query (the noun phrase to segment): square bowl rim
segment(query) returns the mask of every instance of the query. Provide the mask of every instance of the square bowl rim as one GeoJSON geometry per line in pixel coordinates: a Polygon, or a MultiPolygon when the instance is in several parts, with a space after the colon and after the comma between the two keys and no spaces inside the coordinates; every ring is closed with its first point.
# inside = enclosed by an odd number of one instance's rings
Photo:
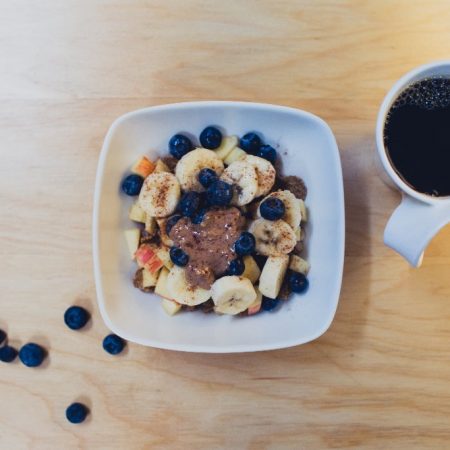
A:
{"type": "Polygon", "coordinates": [[[335,137],[329,125],[321,118],[307,111],[291,107],[265,103],[238,101],[223,101],[212,100],[208,101],[195,101],[171,103],[146,107],[128,112],[116,118],[110,126],[104,139],[98,160],[95,182],[93,207],[92,238],[94,276],[97,302],[101,316],[107,327],[114,333],[129,341],[150,347],[168,350],[199,353],[239,353],[274,350],[288,348],[310,342],[318,338],[328,330],[334,319],[338,305],[342,285],[345,251],[345,207],[342,168],[339,151],[335,137]],[[156,113],[171,110],[187,110],[198,107],[205,108],[212,107],[261,109],[275,113],[287,112],[308,119],[318,124],[333,149],[333,164],[338,173],[339,179],[336,194],[336,199],[340,205],[341,214],[337,226],[340,238],[338,242],[338,272],[336,278],[338,282],[335,291],[331,310],[322,327],[318,328],[316,332],[304,337],[285,340],[281,339],[271,344],[237,344],[218,346],[188,344],[178,343],[174,344],[160,341],[156,339],[142,338],[138,336],[132,336],[111,320],[106,307],[100,266],[99,229],[99,221],[102,185],[105,174],[104,168],[111,146],[111,141],[117,129],[125,122],[134,117],[151,112],[156,113]]]}

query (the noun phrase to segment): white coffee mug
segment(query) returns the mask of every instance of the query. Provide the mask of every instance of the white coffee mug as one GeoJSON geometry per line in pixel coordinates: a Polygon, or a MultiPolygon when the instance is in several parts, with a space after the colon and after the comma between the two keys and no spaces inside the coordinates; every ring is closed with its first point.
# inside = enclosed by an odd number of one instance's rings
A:
{"type": "Polygon", "coordinates": [[[445,225],[450,222],[450,197],[434,197],[415,191],[403,181],[393,168],[387,155],[383,137],[385,121],[390,108],[402,91],[412,83],[426,78],[440,76],[450,77],[450,61],[440,61],[418,67],[405,75],[398,81],[394,85],[385,97],[378,114],[376,129],[376,139],[378,152],[383,168],[397,189],[402,192],[402,200],[391,216],[385,228],[384,237],[385,244],[393,249],[405,258],[414,268],[421,265],[425,248],[436,233],[445,225]]]}

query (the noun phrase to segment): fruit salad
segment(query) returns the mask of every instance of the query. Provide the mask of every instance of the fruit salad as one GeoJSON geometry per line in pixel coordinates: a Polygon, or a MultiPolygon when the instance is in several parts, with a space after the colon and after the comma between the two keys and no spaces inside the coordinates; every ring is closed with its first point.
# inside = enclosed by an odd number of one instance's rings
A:
{"type": "Polygon", "coordinates": [[[309,264],[302,256],[306,224],[308,220],[305,202],[307,190],[303,180],[295,176],[282,177],[278,152],[270,145],[264,144],[257,133],[249,132],[242,137],[226,136],[216,127],[210,126],[201,131],[197,146],[184,134],[176,134],[169,141],[169,155],[153,161],[143,155],[135,163],[121,185],[123,193],[136,198],[129,212],[129,218],[136,225],[124,231],[131,258],[138,265],[133,281],[135,287],[145,292],[153,292],[161,297],[162,307],[170,316],[182,310],[210,312],[232,315],[253,315],[263,310],[272,310],[289,298],[292,292],[303,293],[308,287],[309,264]]]}

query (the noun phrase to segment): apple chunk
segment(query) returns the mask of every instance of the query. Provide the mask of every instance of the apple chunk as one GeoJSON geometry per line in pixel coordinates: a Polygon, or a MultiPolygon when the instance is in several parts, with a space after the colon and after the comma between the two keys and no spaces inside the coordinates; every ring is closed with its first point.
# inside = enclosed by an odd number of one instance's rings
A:
{"type": "Polygon", "coordinates": [[[147,270],[151,273],[155,273],[161,269],[164,264],[162,260],[158,257],[156,253],[156,249],[152,246],[148,244],[142,244],[136,252],[136,260],[139,266],[147,270]]]}
{"type": "Polygon", "coordinates": [[[171,300],[171,296],[168,291],[167,286],[167,279],[169,272],[168,268],[163,267],[159,274],[155,289],[155,293],[160,296],[167,299],[171,300]]]}
{"type": "Polygon", "coordinates": [[[253,284],[255,284],[259,278],[261,273],[261,272],[256,262],[252,256],[248,255],[243,258],[245,269],[242,275],[242,277],[248,278],[253,284]]]}
{"type": "Polygon", "coordinates": [[[138,250],[140,237],[140,229],[138,228],[131,228],[133,229],[128,229],[124,230],[124,234],[127,244],[131,259],[134,259],[136,251],[138,250]]]}
{"type": "Polygon", "coordinates": [[[139,175],[145,178],[153,172],[155,168],[155,164],[151,161],[145,156],[141,156],[135,163],[131,168],[131,172],[139,175]]]}
{"type": "Polygon", "coordinates": [[[172,316],[176,314],[181,309],[182,305],[172,300],[166,299],[167,298],[162,298],[162,302],[161,303],[164,310],[168,315],[172,316]]]}
{"type": "Polygon", "coordinates": [[[163,261],[164,266],[170,270],[173,266],[174,265],[170,257],[169,249],[166,245],[161,245],[156,251],[157,256],[163,261]]]}
{"type": "Polygon", "coordinates": [[[147,288],[156,286],[158,276],[158,272],[153,272],[153,273],[148,270],[144,268],[142,274],[142,286],[143,288],[147,288]]]}
{"type": "Polygon", "coordinates": [[[262,302],[262,297],[263,297],[258,287],[255,287],[255,288],[257,295],[257,296],[254,302],[249,306],[247,311],[248,315],[253,315],[259,312],[261,308],[262,302]]]}
{"type": "Polygon", "coordinates": [[[142,209],[138,203],[139,202],[135,202],[132,206],[129,212],[129,216],[130,220],[141,223],[145,223],[146,221],[146,214],[142,209]]]}
{"type": "Polygon", "coordinates": [[[158,159],[154,170],[155,173],[164,172],[170,172],[170,170],[168,166],[160,159],[158,159]]]}
{"type": "Polygon", "coordinates": [[[290,259],[289,268],[290,269],[296,272],[303,273],[301,274],[307,275],[310,269],[310,265],[307,261],[300,257],[296,255],[291,255],[290,259]]]}

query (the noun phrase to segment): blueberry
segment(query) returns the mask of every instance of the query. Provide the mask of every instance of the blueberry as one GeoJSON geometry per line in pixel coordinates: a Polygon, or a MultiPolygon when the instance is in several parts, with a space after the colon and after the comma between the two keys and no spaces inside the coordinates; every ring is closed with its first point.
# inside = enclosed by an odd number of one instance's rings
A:
{"type": "Polygon", "coordinates": [[[267,160],[273,164],[274,164],[277,158],[277,153],[275,149],[272,146],[268,145],[262,145],[256,155],[267,160]]]}
{"type": "Polygon", "coordinates": [[[252,132],[245,134],[240,140],[240,148],[247,152],[251,154],[256,155],[260,148],[262,144],[260,137],[256,134],[252,132]]]}
{"type": "Polygon", "coordinates": [[[237,258],[229,262],[227,271],[227,275],[235,275],[237,276],[242,275],[245,269],[245,265],[242,259],[243,258],[237,258]]]}
{"type": "Polygon", "coordinates": [[[208,203],[211,205],[220,206],[227,206],[231,201],[233,194],[233,186],[221,180],[216,180],[218,181],[212,183],[207,189],[207,193],[206,194],[208,203]]]}
{"type": "Polygon", "coordinates": [[[85,326],[88,321],[90,316],[88,312],[84,308],[77,306],[72,306],[67,309],[64,315],[64,322],[70,329],[77,330],[85,326]]]}
{"type": "Polygon", "coordinates": [[[218,179],[217,175],[215,171],[209,168],[205,168],[200,171],[198,175],[198,179],[201,185],[206,188],[212,184],[212,183],[218,179]]]}
{"type": "Polygon", "coordinates": [[[4,342],[7,336],[6,333],[2,330],[0,328],[0,346],[3,342],[3,340],[4,342]]]}
{"type": "Polygon", "coordinates": [[[235,252],[240,256],[248,255],[254,252],[255,248],[255,239],[252,233],[246,231],[244,232],[243,232],[235,243],[235,252]]]}
{"type": "Polygon", "coordinates": [[[178,206],[178,208],[182,215],[189,217],[192,217],[198,209],[200,205],[200,196],[198,192],[190,191],[192,192],[187,192],[182,196],[178,206]]]}
{"type": "Polygon", "coordinates": [[[202,222],[207,211],[207,208],[202,208],[191,218],[192,223],[196,224],[200,224],[202,222]]]}
{"type": "Polygon", "coordinates": [[[180,134],[176,134],[170,139],[169,144],[169,153],[177,159],[181,159],[182,157],[193,149],[193,145],[189,138],[185,136],[180,134]]]}
{"type": "Polygon", "coordinates": [[[202,147],[208,148],[212,150],[220,146],[222,142],[222,133],[215,127],[206,127],[200,134],[200,144],[202,144],[202,147]]]}
{"type": "Polygon", "coordinates": [[[25,366],[30,367],[36,367],[41,365],[46,355],[45,351],[40,345],[33,343],[27,343],[20,349],[19,353],[19,357],[21,361],[25,366]]]}
{"type": "Polygon", "coordinates": [[[296,272],[292,272],[289,276],[288,281],[289,281],[289,285],[292,291],[298,293],[302,293],[306,291],[309,285],[309,282],[305,275],[301,273],[296,272]]]}
{"type": "Polygon", "coordinates": [[[200,208],[203,208],[209,206],[208,202],[207,197],[206,191],[199,193],[200,201],[200,208]]]}
{"type": "Polygon", "coordinates": [[[12,362],[16,357],[18,353],[16,349],[10,346],[6,345],[0,348],[0,361],[7,363],[12,362]]]}
{"type": "Polygon", "coordinates": [[[262,302],[261,306],[263,310],[268,311],[275,309],[279,302],[279,300],[277,299],[273,299],[263,296],[262,302]]]}
{"type": "Polygon", "coordinates": [[[283,202],[279,199],[275,197],[269,197],[260,204],[260,213],[263,218],[269,220],[274,221],[279,219],[283,217],[285,213],[285,206],[283,202]]]}
{"type": "Polygon", "coordinates": [[[127,195],[131,196],[135,196],[139,194],[144,180],[142,177],[136,174],[133,174],[129,175],[123,180],[122,185],[122,191],[127,195]]]}
{"type": "Polygon", "coordinates": [[[86,418],[86,417],[89,412],[88,408],[84,405],[80,403],[72,403],[66,410],[66,417],[69,422],[76,424],[83,422],[86,418]]]}
{"type": "Polygon", "coordinates": [[[118,354],[122,352],[125,346],[125,341],[120,337],[114,334],[108,334],[103,340],[103,348],[104,350],[112,355],[114,355],[118,354]]]}
{"type": "Polygon", "coordinates": [[[177,214],[172,216],[167,220],[165,227],[166,233],[168,236],[170,232],[173,227],[182,217],[180,214],[177,214]]]}
{"type": "Polygon", "coordinates": [[[170,252],[170,257],[173,263],[178,266],[182,267],[186,266],[189,260],[189,257],[181,248],[177,247],[171,247],[170,252]]]}

